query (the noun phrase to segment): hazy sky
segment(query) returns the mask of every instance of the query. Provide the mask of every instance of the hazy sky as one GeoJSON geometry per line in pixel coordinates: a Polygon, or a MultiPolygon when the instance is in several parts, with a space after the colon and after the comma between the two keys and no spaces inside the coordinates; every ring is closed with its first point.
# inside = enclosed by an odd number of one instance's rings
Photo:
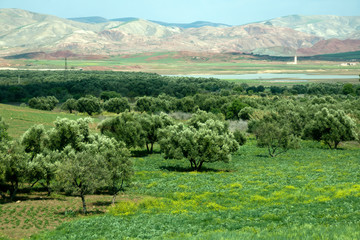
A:
{"type": "Polygon", "coordinates": [[[199,20],[209,21],[237,25],[258,21],[265,20],[277,17],[295,14],[306,15],[325,15],[356,16],[360,16],[360,0],[125,0],[102,0],[98,1],[92,0],[0,0],[0,8],[19,8],[35,12],[54,15],[65,18],[75,17],[100,16],[110,19],[124,17],[136,17],[144,19],[181,23],[187,23],[199,20]]]}

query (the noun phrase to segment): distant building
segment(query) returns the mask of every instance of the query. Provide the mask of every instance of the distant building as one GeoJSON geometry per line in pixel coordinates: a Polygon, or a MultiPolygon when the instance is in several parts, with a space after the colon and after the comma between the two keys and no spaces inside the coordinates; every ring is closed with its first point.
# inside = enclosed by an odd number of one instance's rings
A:
{"type": "Polygon", "coordinates": [[[294,58],[294,62],[289,62],[286,64],[292,64],[296,65],[297,63],[297,55],[295,55],[294,58]]]}

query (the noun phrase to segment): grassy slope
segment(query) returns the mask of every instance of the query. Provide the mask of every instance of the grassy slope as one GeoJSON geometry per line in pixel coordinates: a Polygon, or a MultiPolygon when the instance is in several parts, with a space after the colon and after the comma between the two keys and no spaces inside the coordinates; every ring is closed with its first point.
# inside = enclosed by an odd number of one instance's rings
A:
{"type": "MultiPolygon", "coordinates": [[[[80,115],[70,114],[63,112],[55,111],[49,112],[51,111],[44,111],[33,109],[26,107],[21,107],[10,105],[0,104],[0,114],[5,120],[9,127],[8,131],[10,136],[16,138],[22,135],[27,129],[36,124],[42,124],[48,129],[52,127],[54,122],[58,117],[62,118],[66,118],[74,120],[86,117],[85,115],[80,115]]],[[[95,122],[98,122],[98,119],[94,119],[95,122]]]]}
{"type": "Polygon", "coordinates": [[[159,154],[143,158],[135,158],[136,175],[131,193],[150,197],[137,203],[125,201],[109,211],[115,215],[107,214],[103,216],[87,218],[64,224],[55,231],[38,235],[33,239],[120,239],[124,238],[217,239],[222,237],[228,239],[356,239],[360,237],[360,185],[358,177],[360,153],[359,149],[331,151],[311,142],[303,142],[303,149],[290,151],[276,158],[267,158],[265,149],[256,148],[252,140],[233,157],[233,161],[229,164],[221,163],[207,164],[204,172],[189,172],[187,161],[164,160],[159,154]]]}

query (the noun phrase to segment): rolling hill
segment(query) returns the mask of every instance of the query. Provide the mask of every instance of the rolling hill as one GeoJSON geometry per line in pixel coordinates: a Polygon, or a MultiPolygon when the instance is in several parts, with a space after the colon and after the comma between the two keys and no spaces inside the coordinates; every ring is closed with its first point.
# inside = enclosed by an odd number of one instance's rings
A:
{"type": "Polygon", "coordinates": [[[99,17],[77,18],[71,20],[49,15],[40,14],[18,9],[0,9],[0,56],[5,56],[35,52],[45,52],[70,51],[76,54],[84,55],[88,54],[109,55],[128,53],[163,51],[222,52],[242,52],[280,56],[294,55],[297,51],[299,55],[310,55],[360,50],[360,46],[357,41],[345,40],[349,38],[360,40],[360,17],[314,16],[291,16],[274,19],[262,22],[238,26],[230,26],[223,24],[204,22],[196,22],[188,24],[175,24],[132,18],[121,18],[110,20],[99,17]],[[340,38],[333,41],[332,37],[340,38]]]}

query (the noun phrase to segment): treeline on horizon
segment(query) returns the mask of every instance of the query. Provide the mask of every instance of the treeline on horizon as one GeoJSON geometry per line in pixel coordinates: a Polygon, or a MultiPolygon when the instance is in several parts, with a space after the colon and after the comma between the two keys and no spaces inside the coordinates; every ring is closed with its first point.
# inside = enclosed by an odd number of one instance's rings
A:
{"type": "Polygon", "coordinates": [[[299,94],[322,95],[360,95],[360,86],[349,84],[313,84],[286,86],[250,86],[244,83],[238,84],[214,78],[176,77],[162,76],[154,73],[132,72],[115,72],[109,71],[103,72],[91,71],[0,71],[0,102],[4,103],[9,102],[28,102],[30,98],[45,96],[55,96],[61,103],[71,98],[78,99],[87,95],[91,95],[99,98],[102,92],[111,91],[117,92],[123,97],[131,98],[147,96],[156,97],[164,94],[171,97],[179,98],[204,93],[216,93],[223,96],[231,95],[244,94],[274,95],[281,94],[297,95],[299,94]]]}

